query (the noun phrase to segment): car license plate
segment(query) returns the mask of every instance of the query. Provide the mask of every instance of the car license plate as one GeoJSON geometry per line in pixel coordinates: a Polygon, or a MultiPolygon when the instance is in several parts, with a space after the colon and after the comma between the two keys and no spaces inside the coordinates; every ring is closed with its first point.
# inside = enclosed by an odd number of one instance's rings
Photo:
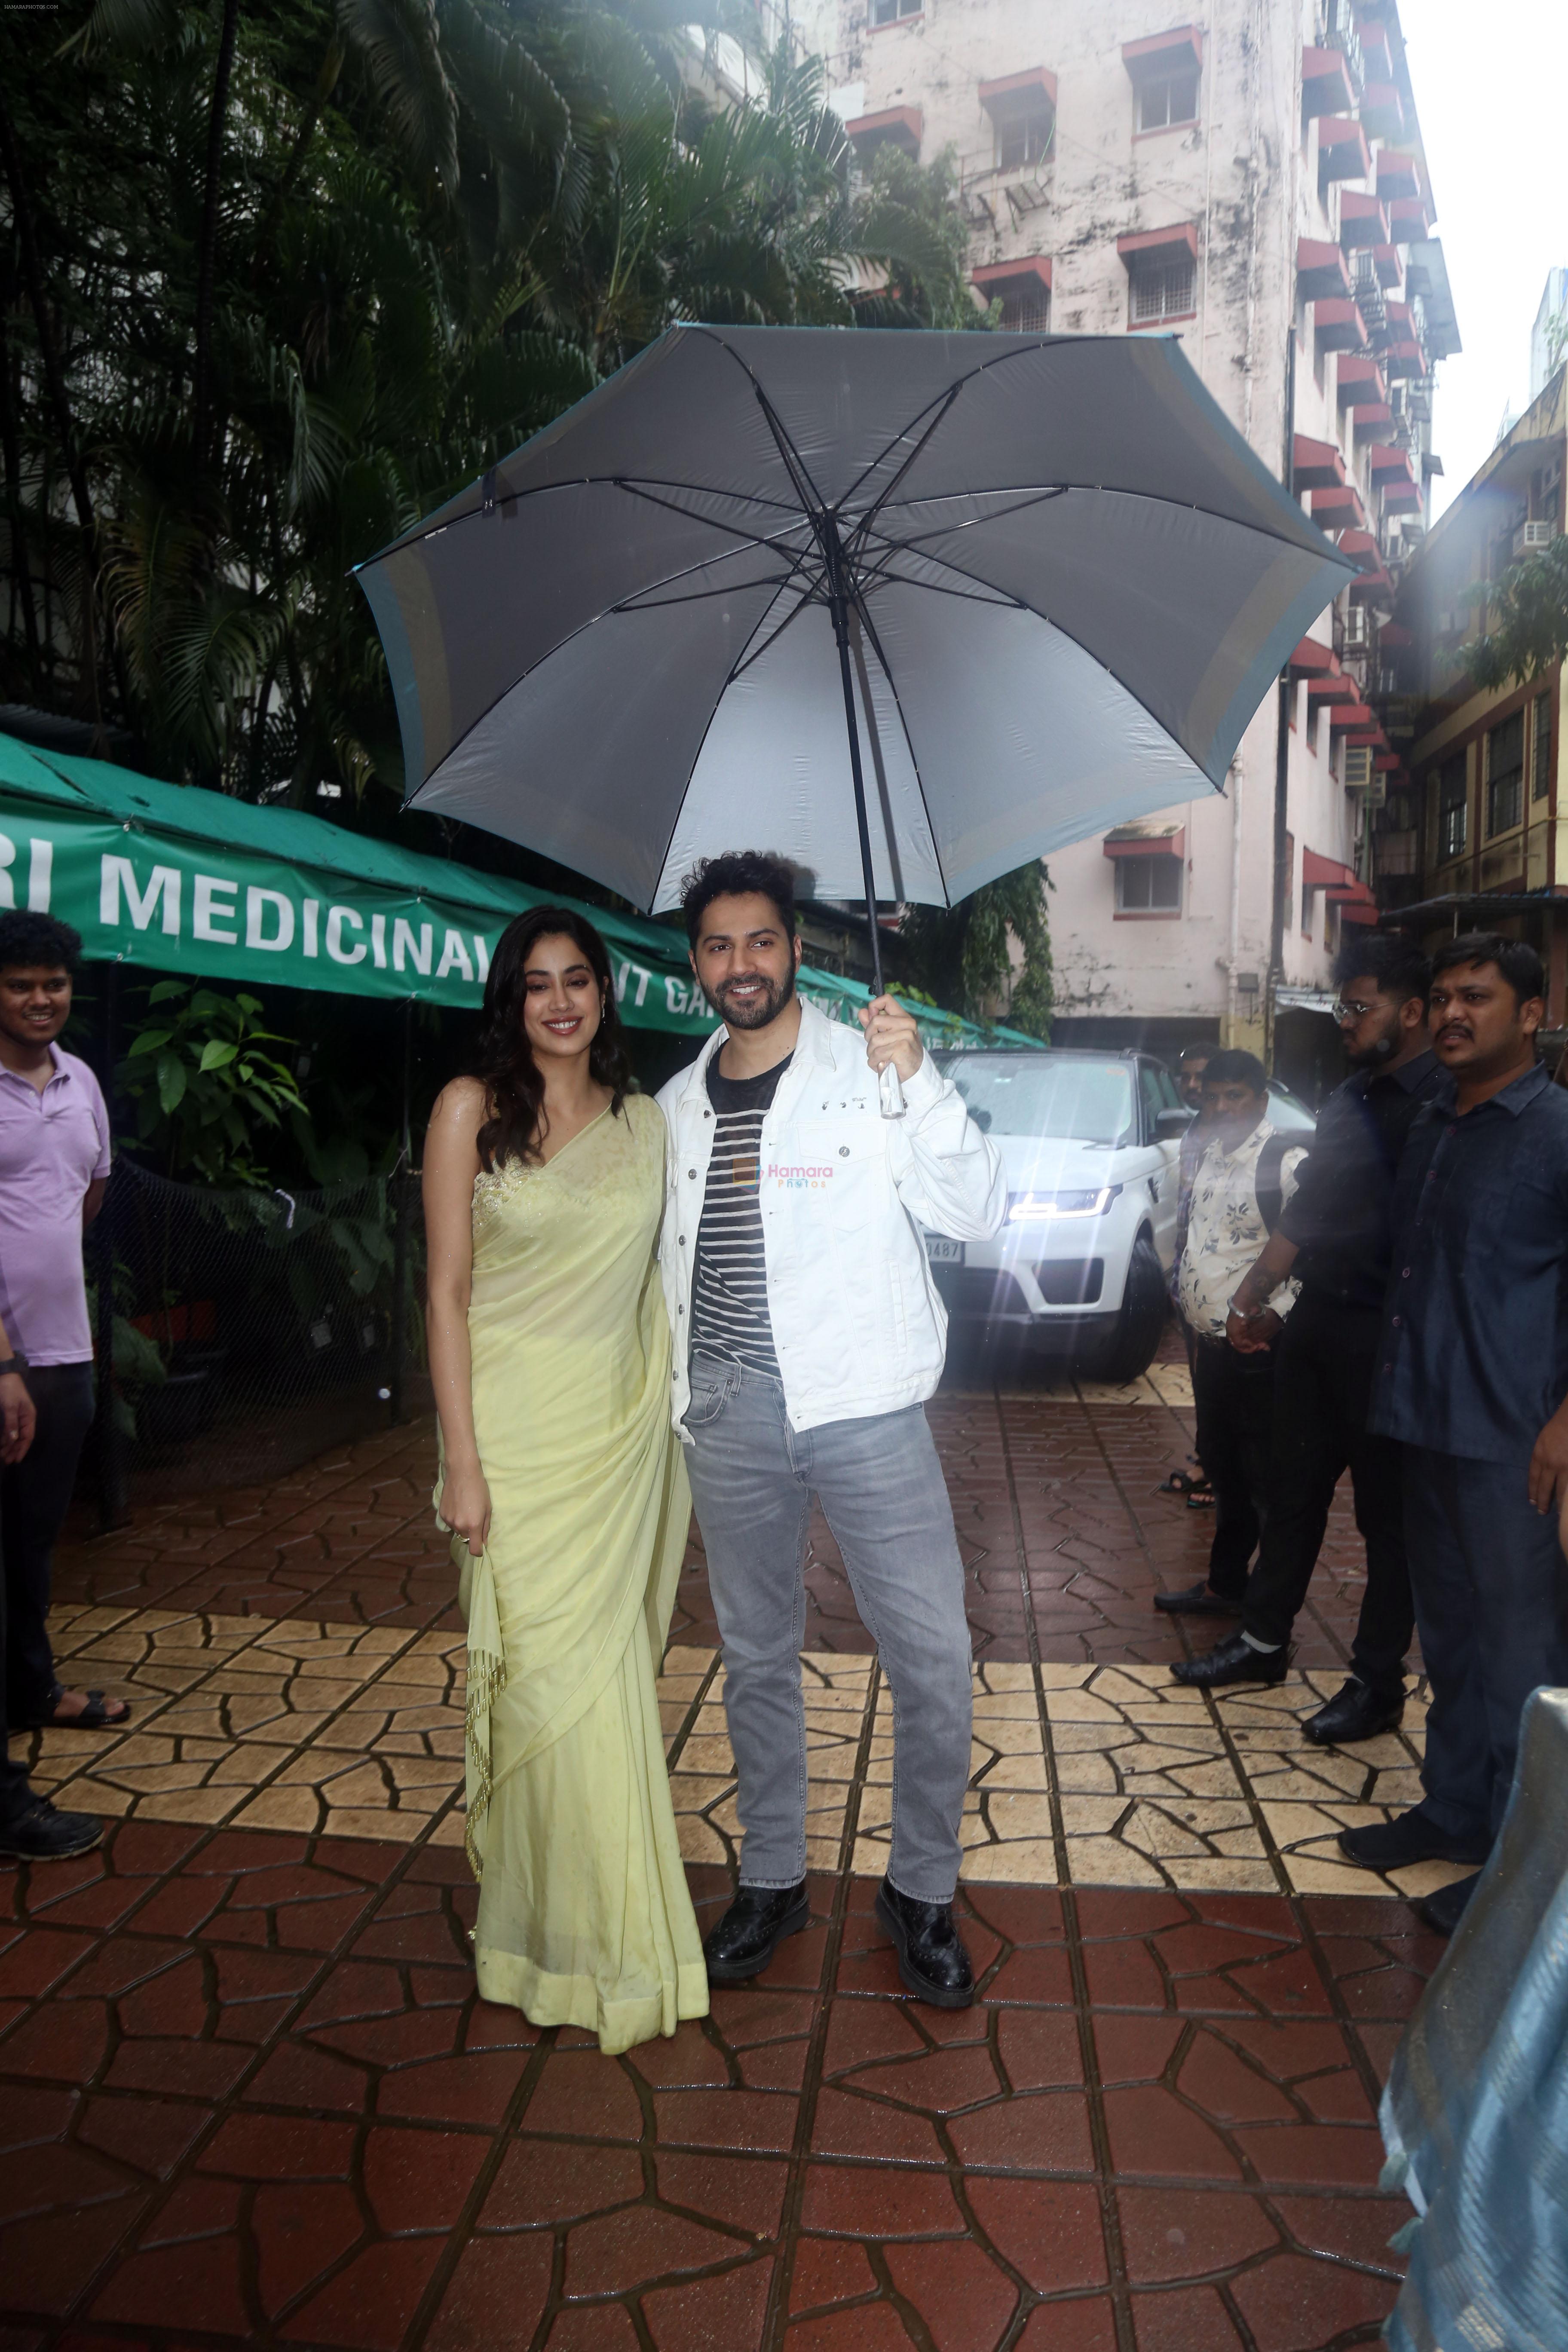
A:
{"type": "Polygon", "coordinates": [[[963,1265],[964,1262],[964,1243],[927,1234],[925,1244],[928,1258],[931,1263],[963,1265]]]}

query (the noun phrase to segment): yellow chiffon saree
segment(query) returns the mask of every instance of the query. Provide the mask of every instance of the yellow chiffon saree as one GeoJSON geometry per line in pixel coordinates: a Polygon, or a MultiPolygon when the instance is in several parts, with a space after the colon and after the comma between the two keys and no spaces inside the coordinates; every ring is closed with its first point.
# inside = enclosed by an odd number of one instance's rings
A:
{"type": "Polygon", "coordinates": [[[475,1435],[493,1507],[487,1550],[477,1560],[454,1538],[468,1634],[467,1844],[481,1890],[474,1940],[480,1996],[519,2008],[538,2025],[573,2024],[596,2032],[605,2053],[619,2052],[708,2011],[707,1977],[678,1845],[655,1689],[689,1517],[686,1474],[669,1421],[670,1339],[654,1252],[664,1198],[665,1123],[652,1100],[636,1096],[592,1122],[543,1166],[510,1163],[475,1182],[470,1334],[475,1435]]]}

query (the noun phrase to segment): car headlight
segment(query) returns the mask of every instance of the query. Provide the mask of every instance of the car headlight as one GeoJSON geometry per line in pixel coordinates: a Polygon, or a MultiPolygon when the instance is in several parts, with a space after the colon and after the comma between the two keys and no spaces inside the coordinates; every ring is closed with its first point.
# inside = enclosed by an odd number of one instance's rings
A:
{"type": "Polygon", "coordinates": [[[1088,1218],[1104,1215],[1123,1188],[1119,1183],[1090,1190],[1031,1192],[1008,1195],[1008,1221],[1012,1223],[1040,1222],[1068,1218],[1088,1218]]]}

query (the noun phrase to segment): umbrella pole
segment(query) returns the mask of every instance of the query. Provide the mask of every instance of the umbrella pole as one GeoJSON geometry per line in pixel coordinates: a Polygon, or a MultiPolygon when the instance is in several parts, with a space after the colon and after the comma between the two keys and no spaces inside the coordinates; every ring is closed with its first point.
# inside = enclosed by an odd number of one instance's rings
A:
{"type": "MultiPolygon", "coordinates": [[[[872,858],[847,628],[847,603],[843,588],[841,551],[835,529],[827,544],[832,589],[829,601],[839,658],[873,973],[873,995],[879,998],[884,992],[872,858]]],[[[880,1104],[883,1117],[899,1117],[904,1110],[901,1083],[897,1069],[890,1065],[879,1074],[880,1104]]]]}

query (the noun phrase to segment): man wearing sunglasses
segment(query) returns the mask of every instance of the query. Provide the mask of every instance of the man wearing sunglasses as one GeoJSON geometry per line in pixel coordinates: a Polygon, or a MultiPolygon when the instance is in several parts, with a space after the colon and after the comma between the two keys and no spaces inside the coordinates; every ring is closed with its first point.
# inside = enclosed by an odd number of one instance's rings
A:
{"type": "Polygon", "coordinates": [[[1351,1469],[1356,1521],[1366,1548],[1367,1580],[1345,1685],[1302,1726],[1309,1739],[1326,1746],[1373,1737],[1400,1721],[1414,1617],[1403,1522],[1400,1447],[1367,1429],[1391,1252],[1390,1222],[1394,1176],[1409,1129],[1442,1076],[1427,1041],[1428,964],[1415,946],[1395,936],[1371,933],[1348,939],[1336,961],[1337,1018],[1352,1075],[1323,1104],[1310,1156],[1267,1245],[1234,1291],[1226,1336],[1244,1355],[1260,1345],[1258,1317],[1286,1275],[1300,1281],[1300,1296],[1277,1348],[1272,1450],[1265,1533],[1242,1603],[1242,1629],[1208,1654],[1174,1666],[1176,1679],[1203,1687],[1280,1683],[1288,1668],[1289,1635],[1315,1569],[1338,1479],[1351,1469]]]}

